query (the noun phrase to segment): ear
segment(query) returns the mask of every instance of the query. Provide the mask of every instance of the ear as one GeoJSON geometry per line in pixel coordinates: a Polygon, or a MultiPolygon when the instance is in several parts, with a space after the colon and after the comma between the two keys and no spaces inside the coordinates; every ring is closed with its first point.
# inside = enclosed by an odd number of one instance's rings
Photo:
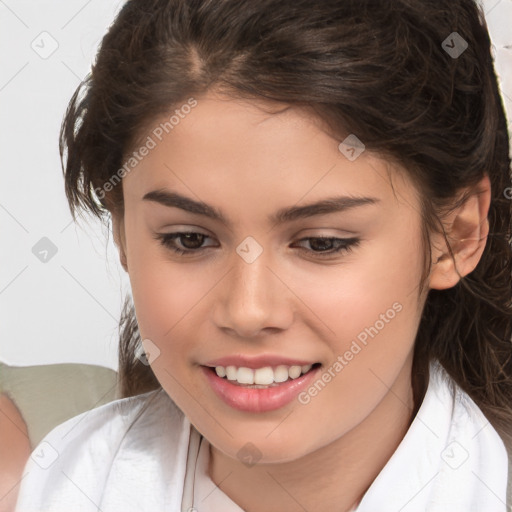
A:
{"type": "MultiPolygon", "coordinates": [[[[450,254],[445,240],[442,234],[436,234],[432,241],[432,258],[433,264],[430,276],[430,289],[447,289],[455,286],[460,279],[474,270],[479,262],[485,247],[489,230],[488,214],[491,200],[491,184],[487,174],[472,191],[472,194],[465,203],[443,220],[443,224],[452,249],[454,260],[450,254]]],[[[465,189],[463,193],[471,190],[465,189]]]]}
{"type": "Polygon", "coordinates": [[[126,243],[124,225],[124,219],[122,215],[116,214],[112,214],[112,228],[114,241],[119,251],[120,262],[125,271],[128,272],[128,267],[126,253],[126,243]]]}

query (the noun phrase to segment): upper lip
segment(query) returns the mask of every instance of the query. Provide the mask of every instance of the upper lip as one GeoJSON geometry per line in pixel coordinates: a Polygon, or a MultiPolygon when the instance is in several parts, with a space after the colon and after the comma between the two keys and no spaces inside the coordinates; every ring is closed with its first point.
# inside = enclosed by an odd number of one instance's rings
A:
{"type": "Polygon", "coordinates": [[[255,369],[270,366],[277,366],[281,365],[290,366],[302,366],[311,364],[315,364],[315,361],[307,361],[276,355],[245,356],[243,355],[232,355],[205,362],[204,366],[216,367],[217,366],[228,367],[226,366],[245,367],[255,369]]]}

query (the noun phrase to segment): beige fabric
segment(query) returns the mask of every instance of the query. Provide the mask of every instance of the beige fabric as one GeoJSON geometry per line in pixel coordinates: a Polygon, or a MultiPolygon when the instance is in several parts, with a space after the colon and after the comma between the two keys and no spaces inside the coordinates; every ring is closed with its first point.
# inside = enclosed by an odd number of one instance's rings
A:
{"type": "Polygon", "coordinates": [[[10,366],[0,362],[0,393],[5,393],[16,405],[20,411],[27,426],[32,449],[42,440],[45,435],[57,425],[78,414],[109,402],[116,398],[117,382],[117,372],[108,368],[92,365],[70,363],[22,367],[10,366]]]}

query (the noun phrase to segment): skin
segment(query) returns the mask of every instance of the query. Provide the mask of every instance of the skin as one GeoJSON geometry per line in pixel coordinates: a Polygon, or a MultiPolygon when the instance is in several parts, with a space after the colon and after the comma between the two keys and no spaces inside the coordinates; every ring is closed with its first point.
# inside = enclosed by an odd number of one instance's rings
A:
{"type": "Polygon", "coordinates": [[[27,427],[19,411],[13,402],[4,394],[0,394],[0,508],[0,512],[10,512],[14,511],[24,466],[31,452],[30,444],[28,434],[27,427]]]}
{"type": "MultiPolygon", "coordinates": [[[[123,267],[129,273],[140,332],[160,350],[151,365],[163,388],[211,444],[209,475],[234,502],[249,512],[348,510],[358,502],[397,447],[411,423],[414,406],[411,384],[412,353],[424,301],[418,290],[424,255],[418,192],[405,173],[367,150],[351,162],[338,149],[339,140],[332,138],[312,116],[296,109],[231,98],[210,92],[198,99],[198,105],[123,179],[124,217],[113,215],[113,231],[123,267]],[[396,302],[403,307],[307,406],[295,400],[279,410],[252,414],[232,409],[214,394],[199,367],[207,361],[231,354],[278,354],[321,363],[325,369],[346,352],[359,333],[379,319],[396,302]],[[372,196],[378,203],[272,226],[266,218],[281,208],[308,204],[334,195],[372,196]],[[217,208],[232,223],[228,226],[204,216],[141,199],[145,194],[161,187],[217,208]],[[186,247],[208,247],[191,256],[178,256],[154,237],[159,234],[180,231],[196,231],[209,236],[186,247]],[[315,242],[305,237],[360,238],[354,249],[322,258],[315,242]],[[250,265],[235,250],[250,235],[264,250],[250,265]],[[250,441],[262,455],[256,466],[245,466],[236,454],[250,441]]],[[[482,192],[444,220],[457,257],[451,260],[442,236],[433,236],[430,250],[434,261],[427,288],[449,288],[476,266],[485,245],[490,189],[488,178],[481,181],[482,192]]],[[[184,238],[174,243],[183,249],[184,238]]]]}

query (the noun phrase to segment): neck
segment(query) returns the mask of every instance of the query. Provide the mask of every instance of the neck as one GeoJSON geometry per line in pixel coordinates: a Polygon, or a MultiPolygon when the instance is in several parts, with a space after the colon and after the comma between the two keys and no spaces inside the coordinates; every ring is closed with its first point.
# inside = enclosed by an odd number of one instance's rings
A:
{"type": "Polygon", "coordinates": [[[357,426],[333,442],[297,460],[284,463],[260,464],[248,467],[210,446],[210,458],[209,473],[214,483],[237,504],[247,512],[265,512],[283,510],[290,512],[302,512],[306,510],[332,510],[348,512],[361,500],[364,494],[395,451],[408,429],[419,405],[414,403],[413,390],[411,383],[411,363],[404,367],[395,382],[378,406],[357,426]]]}

